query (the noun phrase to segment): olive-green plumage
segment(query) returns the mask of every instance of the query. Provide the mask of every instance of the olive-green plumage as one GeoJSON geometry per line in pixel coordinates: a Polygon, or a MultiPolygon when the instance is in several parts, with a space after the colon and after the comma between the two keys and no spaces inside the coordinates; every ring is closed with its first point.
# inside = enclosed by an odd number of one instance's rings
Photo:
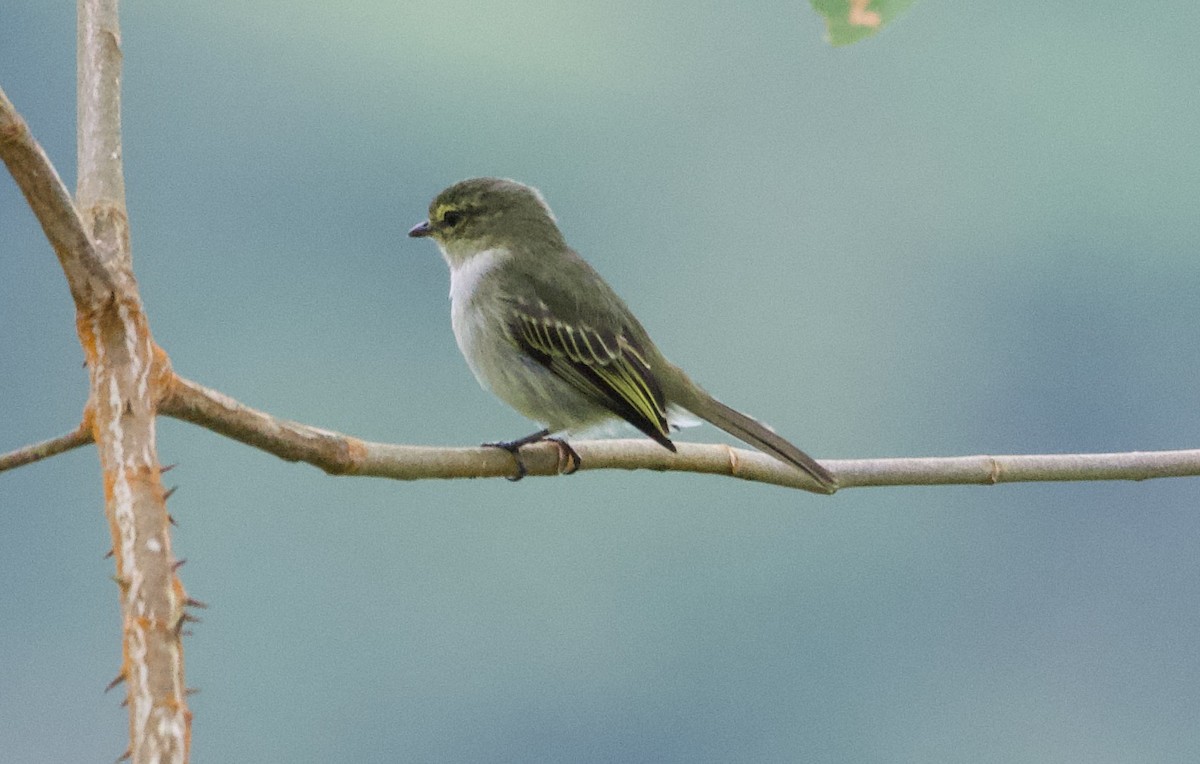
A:
{"type": "Polygon", "coordinates": [[[688,422],[687,411],[809,474],[825,491],[835,490],[836,480],[811,458],[759,422],[716,401],[663,356],[628,307],[590,265],[568,247],[547,204],[537,190],[511,180],[479,178],[459,182],[440,193],[429,207],[430,218],[410,230],[410,236],[434,238],[451,270],[452,325],[460,348],[478,381],[524,415],[545,425],[549,433],[574,433],[618,419],[625,420],[668,449],[676,450],[670,439],[671,426],[688,422]]]}

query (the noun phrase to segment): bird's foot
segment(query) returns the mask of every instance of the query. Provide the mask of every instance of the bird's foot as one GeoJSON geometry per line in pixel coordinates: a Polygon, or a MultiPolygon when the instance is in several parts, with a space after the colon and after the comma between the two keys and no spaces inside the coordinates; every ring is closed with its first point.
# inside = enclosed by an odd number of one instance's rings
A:
{"type": "Polygon", "coordinates": [[[558,451],[558,461],[557,466],[559,474],[572,474],[580,468],[582,462],[577,452],[561,438],[548,437],[548,432],[542,431],[517,440],[482,443],[483,447],[499,448],[512,454],[516,463],[517,472],[515,476],[506,478],[512,482],[516,482],[524,478],[529,473],[519,452],[522,447],[536,442],[547,441],[554,443],[558,451]]]}
{"type": "Polygon", "coordinates": [[[567,443],[563,439],[550,437],[544,439],[557,445],[558,455],[558,462],[557,467],[559,474],[567,475],[574,474],[582,466],[582,460],[576,451],[567,443]]]}
{"type": "Polygon", "coordinates": [[[516,441],[484,442],[481,447],[496,448],[510,452],[515,460],[517,471],[515,476],[509,476],[505,478],[511,482],[517,482],[524,478],[527,474],[527,469],[519,452],[521,447],[529,442],[525,439],[515,440],[516,441]]]}

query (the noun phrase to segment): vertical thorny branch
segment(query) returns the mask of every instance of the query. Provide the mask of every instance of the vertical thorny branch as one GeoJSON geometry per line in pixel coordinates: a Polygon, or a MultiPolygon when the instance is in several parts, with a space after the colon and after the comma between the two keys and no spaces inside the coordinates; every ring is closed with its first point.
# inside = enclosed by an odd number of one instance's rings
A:
{"type": "Polygon", "coordinates": [[[177,575],[155,441],[155,415],[171,377],[168,359],[153,341],[132,270],[123,176],[120,124],[120,85],[122,58],[116,0],[78,0],[78,187],[75,203],[93,243],[99,266],[110,276],[111,288],[75,292],[78,332],[89,370],[89,418],[104,477],[105,510],[112,536],[123,623],[121,679],[125,681],[130,722],[130,755],[135,762],[186,761],[190,737],[190,713],[186,704],[181,630],[188,600],[177,575]]]}

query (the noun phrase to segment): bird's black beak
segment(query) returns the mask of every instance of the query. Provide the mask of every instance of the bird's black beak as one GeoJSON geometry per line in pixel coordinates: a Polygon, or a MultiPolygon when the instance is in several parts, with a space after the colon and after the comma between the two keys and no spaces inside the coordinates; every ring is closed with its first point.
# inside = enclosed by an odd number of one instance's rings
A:
{"type": "Polygon", "coordinates": [[[432,235],[433,229],[429,221],[424,221],[411,228],[408,232],[408,236],[414,238],[427,237],[432,235]]]}

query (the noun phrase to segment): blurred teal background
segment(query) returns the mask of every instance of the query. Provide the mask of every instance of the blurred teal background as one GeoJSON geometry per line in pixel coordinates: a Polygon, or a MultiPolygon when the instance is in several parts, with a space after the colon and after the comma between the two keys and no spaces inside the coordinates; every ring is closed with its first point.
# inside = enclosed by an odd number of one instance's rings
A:
{"type": "MultiPolygon", "coordinates": [[[[835,51],[821,41],[822,23],[805,2],[720,3],[216,2],[175,5],[130,0],[123,5],[125,154],[136,269],[155,334],[181,373],[276,414],[382,441],[460,445],[525,434],[531,425],[477,388],[449,331],[446,269],[431,243],[404,238],[437,190],[468,175],[517,177],[544,190],[571,241],[624,295],[666,352],[718,396],[764,418],[817,457],[1172,449],[1199,446],[1200,72],[1190,3],[920,3],[875,39],[835,51]]],[[[178,422],[162,420],[158,447],[169,472],[185,586],[211,607],[186,643],[196,762],[1171,762],[1200,760],[1200,481],[850,490],[831,499],[728,480],[676,474],[590,473],[567,479],[404,483],[328,477],[178,422]]],[[[95,451],[87,449],[0,476],[0,759],[17,762],[110,761],[126,748],[126,714],[103,688],[119,667],[118,611],[95,451]]],[[[32,215],[7,176],[0,181],[0,451],[74,427],[85,399],[85,377],[64,278],[32,215]]],[[[0,82],[74,187],[74,4],[10,0],[0,10],[0,82]]]]}

